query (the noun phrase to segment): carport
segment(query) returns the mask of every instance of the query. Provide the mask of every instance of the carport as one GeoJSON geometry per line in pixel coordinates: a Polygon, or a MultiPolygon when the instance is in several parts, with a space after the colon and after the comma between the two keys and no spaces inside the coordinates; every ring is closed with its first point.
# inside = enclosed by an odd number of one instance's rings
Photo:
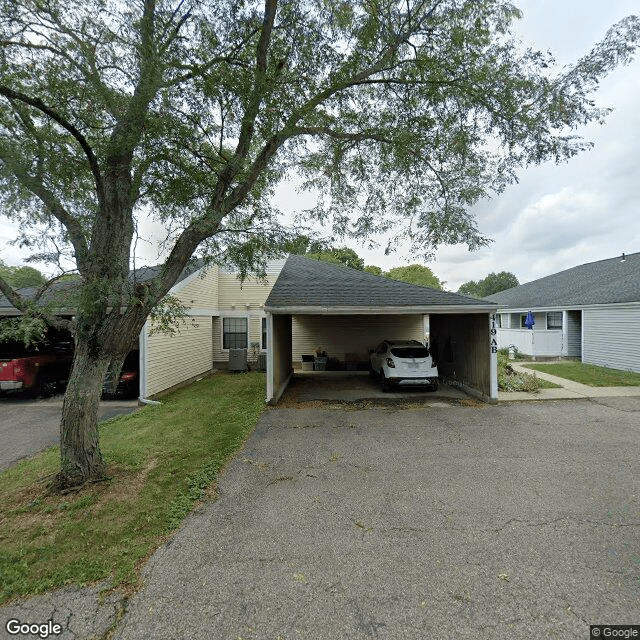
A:
{"type": "Polygon", "coordinates": [[[366,361],[369,350],[385,338],[428,340],[437,362],[441,379],[486,402],[497,402],[497,374],[494,317],[497,305],[468,297],[401,282],[349,268],[337,266],[291,254],[286,262],[265,304],[267,320],[267,403],[276,404],[294,374],[294,364],[300,361],[301,355],[321,346],[331,358],[349,363],[366,361]]]}

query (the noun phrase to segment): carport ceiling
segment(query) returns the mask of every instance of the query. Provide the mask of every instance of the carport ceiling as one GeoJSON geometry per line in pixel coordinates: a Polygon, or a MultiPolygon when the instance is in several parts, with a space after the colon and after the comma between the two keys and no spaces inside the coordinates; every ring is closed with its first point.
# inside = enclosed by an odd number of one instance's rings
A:
{"type": "Polygon", "coordinates": [[[490,313],[496,311],[496,304],[448,292],[402,282],[350,268],[330,264],[296,255],[290,255],[285,264],[265,303],[265,310],[273,314],[350,314],[477,313],[490,313]]]}

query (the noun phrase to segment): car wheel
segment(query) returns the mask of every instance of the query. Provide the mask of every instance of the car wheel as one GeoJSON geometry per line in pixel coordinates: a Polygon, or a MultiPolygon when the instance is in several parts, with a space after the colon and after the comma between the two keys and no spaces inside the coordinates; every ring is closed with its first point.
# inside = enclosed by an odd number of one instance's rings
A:
{"type": "Polygon", "coordinates": [[[383,392],[389,392],[390,390],[390,384],[386,377],[385,378],[384,372],[380,371],[380,378],[381,388],[383,392]]]}

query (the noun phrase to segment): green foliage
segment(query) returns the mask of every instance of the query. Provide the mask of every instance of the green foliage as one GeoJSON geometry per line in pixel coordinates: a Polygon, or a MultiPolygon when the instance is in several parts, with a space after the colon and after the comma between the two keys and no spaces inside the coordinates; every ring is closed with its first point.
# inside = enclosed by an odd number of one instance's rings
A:
{"type": "Polygon", "coordinates": [[[41,272],[34,268],[29,266],[23,266],[19,267],[7,265],[0,259],[0,275],[8,284],[17,289],[31,287],[40,287],[46,283],[46,279],[41,272]]]}
{"type": "Polygon", "coordinates": [[[363,269],[363,271],[379,276],[383,275],[383,272],[381,268],[377,266],[373,265],[366,265],[363,269]]]}
{"type": "Polygon", "coordinates": [[[364,270],[364,260],[358,256],[354,250],[346,247],[342,247],[340,248],[332,248],[322,251],[307,253],[305,257],[338,265],[342,265],[359,270],[364,270]]]}
{"type": "Polygon", "coordinates": [[[478,298],[483,298],[508,289],[518,286],[519,284],[517,277],[511,272],[503,271],[499,273],[491,273],[483,279],[476,281],[470,281],[465,283],[459,287],[458,293],[478,298]]]}
{"type": "Polygon", "coordinates": [[[179,332],[180,326],[186,325],[186,318],[189,307],[172,294],[164,297],[160,303],[152,309],[149,318],[152,324],[150,335],[161,333],[167,335],[174,335],[179,332]]]}
{"type": "Polygon", "coordinates": [[[0,320],[0,343],[7,342],[12,342],[21,343],[26,347],[36,344],[43,341],[46,333],[47,325],[42,319],[27,315],[22,317],[0,320]]]}
{"type": "Polygon", "coordinates": [[[497,355],[498,373],[498,390],[510,392],[516,391],[535,392],[539,390],[542,385],[540,380],[532,374],[517,373],[511,366],[509,362],[506,350],[499,350],[497,355]]]}
{"type": "Polygon", "coordinates": [[[439,290],[443,289],[443,284],[433,273],[430,268],[423,265],[415,264],[411,265],[393,268],[385,274],[389,278],[439,290]]]}

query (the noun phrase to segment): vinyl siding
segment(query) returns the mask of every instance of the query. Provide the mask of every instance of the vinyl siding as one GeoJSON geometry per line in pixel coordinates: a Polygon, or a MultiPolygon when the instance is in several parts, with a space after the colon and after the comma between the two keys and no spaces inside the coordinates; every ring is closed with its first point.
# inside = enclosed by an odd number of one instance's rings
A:
{"type": "Polygon", "coordinates": [[[150,335],[147,339],[147,395],[151,396],[211,370],[212,366],[212,347],[211,343],[212,327],[212,318],[208,316],[190,316],[185,318],[186,324],[181,325],[179,332],[174,335],[156,334],[150,335]]]}
{"type": "Polygon", "coordinates": [[[409,339],[424,340],[424,315],[393,316],[379,315],[353,316],[302,315],[293,317],[292,325],[293,363],[300,364],[302,354],[313,354],[315,347],[322,347],[330,357],[344,361],[346,354],[357,354],[362,361],[368,361],[369,357],[368,351],[385,339],[409,339]]]}
{"type": "Polygon", "coordinates": [[[284,264],[284,260],[270,262],[267,269],[266,281],[259,281],[253,277],[248,278],[242,283],[236,273],[220,270],[218,277],[218,305],[220,310],[233,309],[237,311],[262,308],[284,264]]]}
{"type": "Polygon", "coordinates": [[[640,304],[619,304],[583,310],[583,362],[618,369],[635,371],[640,372],[640,304]]]}
{"type": "Polygon", "coordinates": [[[198,273],[193,275],[184,283],[178,283],[173,294],[176,297],[184,304],[191,308],[198,309],[204,309],[217,308],[218,304],[218,289],[219,269],[216,265],[208,269],[204,275],[198,273]]]}

